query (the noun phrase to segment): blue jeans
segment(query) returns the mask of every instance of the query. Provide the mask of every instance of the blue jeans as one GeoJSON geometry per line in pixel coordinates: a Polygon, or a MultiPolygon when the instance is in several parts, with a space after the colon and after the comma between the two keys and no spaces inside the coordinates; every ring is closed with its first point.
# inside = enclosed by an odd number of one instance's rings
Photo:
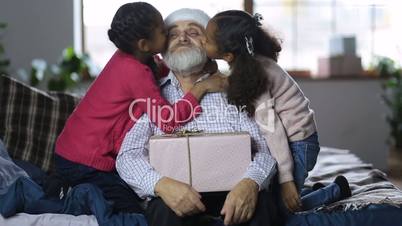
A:
{"type": "Polygon", "coordinates": [[[0,195],[0,215],[6,218],[13,216],[17,213],[23,212],[31,214],[54,213],[77,215],[88,215],[92,214],[96,217],[97,221],[100,226],[124,226],[128,225],[135,226],[145,226],[147,225],[145,217],[141,214],[127,213],[117,213],[113,214],[111,206],[104,198],[102,192],[98,187],[91,184],[81,184],[76,186],[62,199],[47,197],[41,187],[28,178],[20,177],[11,185],[6,194],[0,195]]]}
{"type": "Polygon", "coordinates": [[[327,212],[322,212],[304,213],[291,216],[285,226],[299,226],[303,225],[314,226],[339,226],[343,225],[352,226],[386,226],[390,225],[395,226],[402,226],[402,208],[385,204],[374,204],[358,210],[337,211],[327,212]]]}
{"type": "Polygon", "coordinates": [[[305,192],[306,193],[302,194],[301,201],[303,210],[309,210],[318,207],[322,205],[327,205],[335,202],[340,200],[341,196],[341,193],[340,188],[337,184],[333,183],[330,183],[330,184],[322,188],[315,191],[310,191],[309,193],[305,192]]]}
{"type": "Polygon", "coordinates": [[[28,175],[26,172],[13,162],[8,153],[5,146],[0,138],[0,194],[3,194],[7,192],[8,188],[17,178],[22,177],[28,177],[28,175]]]}
{"type": "Polygon", "coordinates": [[[309,171],[313,169],[316,163],[318,154],[320,149],[317,132],[305,139],[300,141],[290,142],[290,147],[294,161],[294,172],[293,174],[295,183],[298,191],[301,195],[301,199],[303,210],[309,210],[318,207],[322,205],[326,205],[338,201],[341,197],[341,193],[338,184],[332,183],[316,191],[312,191],[311,189],[304,189],[304,183],[309,171]]]}
{"type": "Polygon", "coordinates": [[[301,192],[304,186],[305,179],[307,178],[309,172],[314,168],[320,148],[318,140],[317,132],[305,139],[300,141],[291,142],[289,143],[293,158],[294,162],[294,169],[293,174],[295,183],[299,193],[301,192]]]}

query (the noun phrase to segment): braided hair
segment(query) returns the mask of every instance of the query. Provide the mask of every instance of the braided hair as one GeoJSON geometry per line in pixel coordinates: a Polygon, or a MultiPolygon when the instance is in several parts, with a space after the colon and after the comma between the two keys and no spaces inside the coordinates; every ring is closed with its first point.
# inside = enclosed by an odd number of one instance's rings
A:
{"type": "Polygon", "coordinates": [[[149,4],[144,2],[134,2],[122,5],[117,11],[112,20],[111,27],[108,31],[108,37],[114,44],[118,49],[128,54],[133,54],[135,50],[135,42],[141,39],[148,39],[152,38],[153,31],[157,25],[158,21],[158,15],[161,15],[156,8],[149,4]]]}
{"type": "Polygon", "coordinates": [[[211,20],[216,24],[217,28],[215,35],[215,39],[220,53],[231,53],[235,56],[231,66],[231,74],[229,77],[229,86],[227,90],[227,95],[229,103],[235,105],[240,109],[245,109],[249,115],[254,115],[256,107],[255,106],[257,99],[268,90],[268,78],[263,66],[255,57],[255,53],[277,61],[281,47],[278,40],[263,30],[258,19],[243,11],[237,10],[229,10],[216,14],[211,20]]]}

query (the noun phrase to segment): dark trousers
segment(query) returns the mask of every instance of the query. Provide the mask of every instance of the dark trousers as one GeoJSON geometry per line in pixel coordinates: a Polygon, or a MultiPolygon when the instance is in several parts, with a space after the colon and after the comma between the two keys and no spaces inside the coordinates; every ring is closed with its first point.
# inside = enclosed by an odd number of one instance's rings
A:
{"type": "MultiPolygon", "coordinates": [[[[156,198],[150,201],[145,213],[149,226],[195,226],[199,225],[208,226],[223,225],[222,220],[225,218],[220,216],[220,212],[226,198],[227,192],[218,192],[214,193],[202,193],[202,201],[206,208],[206,212],[197,215],[186,217],[178,217],[160,198],[156,198]],[[220,217],[220,220],[209,218],[211,217],[220,217]]],[[[272,195],[272,193],[267,191],[261,191],[258,196],[257,204],[254,215],[250,221],[237,226],[265,226],[276,225],[276,209],[272,195]]]]}
{"type": "Polygon", "coordinates": [[[140,213],[144,212],[142,207],[140,205],[141,199],[137,195],[119,176],[116,171],[110,172],[105,172],[80,164],[72,162],[56,154],[55,159],[56,170],[57,174],[64,178],[69,185],[73,186],[84,183],[88,183],[96,185],[102,191],[105,198],[108,201],[112,203],[113,212],[140,213]]]}

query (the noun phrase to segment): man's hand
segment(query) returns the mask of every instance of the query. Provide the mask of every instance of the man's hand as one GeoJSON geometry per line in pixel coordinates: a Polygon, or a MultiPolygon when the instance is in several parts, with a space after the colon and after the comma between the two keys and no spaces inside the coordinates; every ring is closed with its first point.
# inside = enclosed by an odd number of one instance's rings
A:
{"type": "Polygon", "coordinates": [[[258,193],[259,187],[257,183],[250,179],[247,178],[242,180],[231,190],[227,196],[223,207],[221,211],[221,215],[225,215],[224,222],[225,225],[238,224],[243,223],[249,221],[252,217],[254,213],[258,198],[258,193]]]}
{"type": "Polygon", "coordinates": [[[155,194],[160,197],[161,197],[164,202],[168,206],[180,217],[193,215],[205,211],[205,207],[201,201],[201,195],[190,186],[189,185],[172,179],[167,177],[163,177],[163,178],[159,180],[155,187],[155,194]]]}
{"type": "Polygon", "coordinates": [[[293,181],[289,181],[282,184],[281,185],[281,193],[283,201],[285,205],[288,209],[289,211],[294,212],[300,211],[301,207],[301,203],[300,198],[298,193],[294,182],[293,181]]]}

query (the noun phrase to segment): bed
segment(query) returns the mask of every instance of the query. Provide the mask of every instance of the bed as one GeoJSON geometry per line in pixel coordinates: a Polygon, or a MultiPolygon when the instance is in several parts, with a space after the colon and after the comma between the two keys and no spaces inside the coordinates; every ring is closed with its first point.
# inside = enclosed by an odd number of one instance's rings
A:
{"type": "MultiPolygon", "coordinates": [[[[310,186],[316,182],[330,183],[336,175],[343,174],[349,180],[353,194],[350,198],[336,202],[328,206],[320,207],[314,210],[296,215],[297,220],[292,220],[287,225],[318,225],[317,222],[309,222],[309,216],[313,216],[319,214],[324,214],[331,218],[331,215],[338,214],[352,213],[348,218],[360,217],[360,215],[354,217],[353,213],[359,210],[364,210],[371,215],[385,211],[394,217],[392,226],[402,225],[402,209],[400,209],[402,202],[402,192],[397,187],[387,180],[386,174],[379,170],[373,168],[371,164],[364,163],[355,155],[347,150],[323,147],[319,155],[317,163],[306,182],[306,186],[310,186]],[[394,221],[394,219],[400,219],[400,221],[394,221]]],[[[76,216],[61,214],[44,214],[36,215],[21,213],[6,219],[0,216],[0,225],[8,226],[15,225],[30,225],[34,226],[45,225],[56,225],[60,226],[69,225],[81,225],[98,226],[95,216],[87,215],[76,216]]],[[[374,219],[366,219],[366,225],[378,225],[374,219]]],[[[325,225],[337,225],[330,222],[325,225]]],[[[390,219],[381,219],[382,222],[390,219]]],[[[385,226],[390,224],[380,224],[385,226]]],[[[362,222],[362,219],[357,222],[362,222]]]]}

